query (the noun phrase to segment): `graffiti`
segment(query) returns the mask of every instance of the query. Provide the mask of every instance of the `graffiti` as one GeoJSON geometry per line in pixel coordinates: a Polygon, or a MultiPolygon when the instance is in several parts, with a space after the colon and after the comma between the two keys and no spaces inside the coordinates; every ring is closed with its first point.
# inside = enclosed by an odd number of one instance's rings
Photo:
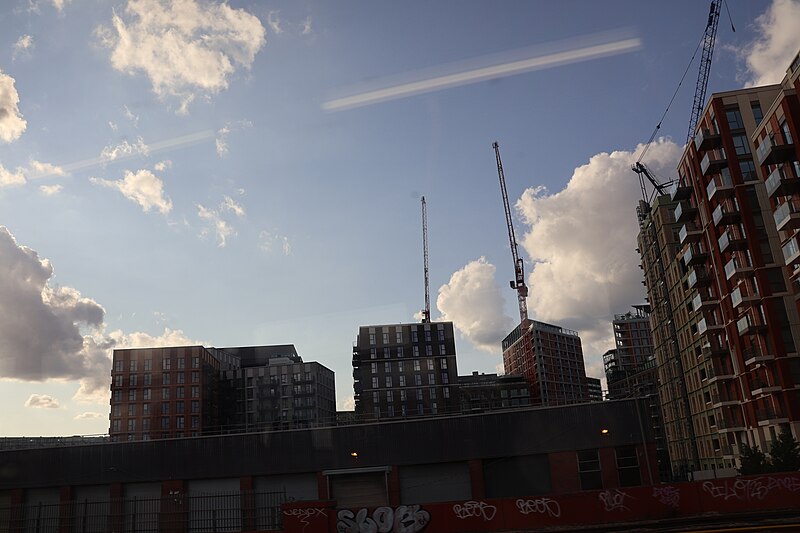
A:
{"type": "Polygon", "coordinates": [[[625,498],[629,498],[628,494],[617,489],[611,489],[601,492],[598,496],[599,500],[602,502],[607,512],[617,510],[630,510],[625,504],[625,498]]]}
{"type": "Polygon", "coordinates": [[[388,507],[378,507],[373,511],[372,516],[368,516],[368,510],[364,508],[360,510],[355,514],[350,510],[340,510],[337,515],[337,533],[416,533],[424,529],[430,521],[430,515],[427,511],[420,509],[420,505],[411,505],[409,506],[399,506],[395,509],[388,507]]]}
{"type": "Polygon", "coordinates": [[[455,504],[453,507],[453,511],[459,519],[463,519],[471,517],[482,517],[484,521],[491,521],[494,517],[497,511],[496,507],[485,502],[481,501],[467,501],[462,504],[455,504]]]}
{"type": "Polygon", "coordinates": [[[294,508],[284,511],[285,515],[297,518],[304,525],[303,532],[309,524],[310,526],[309,519],[319,516],[326,518],[327,516],[325,509],[319,508],[294,508]]]}
{"type": "Polygon", "coordinates": [[[560,504],[556,501],[548,498],[542,498],[533,500],[517,499],[516,504],[518,509],[521,514],[526,515],[534,513],[546,514],[552,517],[559,518],[561,514],[560,504]]]}
{"type": "Polygon", "coordinates": [[[679,508],[680,498],[680,492],[679,488],[670,486],[665,486],[663,487],[653,487],[653,497],[658,499],[662,504],[676,508],[679,508]]]}
{"type": "Polygon", "coordinates": [[[760,477],[752,479],[737,479],[731,483],[729,480],[720,481],[718,485],[711,481],[707,481],[703,483],[702,487],[705,492],[709,493],[712,498],[725,500],[734,499],[747,502],[755,500],[762,500],[772,491],[776,489],[783,489],[792,492],[796,492],[800,491],[800,478],[792,476],[790,477],[760,477]]]}

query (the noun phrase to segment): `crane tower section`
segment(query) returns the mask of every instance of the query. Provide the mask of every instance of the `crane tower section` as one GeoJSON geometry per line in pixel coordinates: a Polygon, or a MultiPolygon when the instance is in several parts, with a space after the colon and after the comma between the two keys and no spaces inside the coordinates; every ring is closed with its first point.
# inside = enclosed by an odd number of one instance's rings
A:
{"type": "Polygon", "coordinates": [[[715,42],[720,15],[720,11],[723,0],[712,0],[707,23],[703,38],[703,44],[700,65],[687,137],[687,144],[694,136],[696,127],[703,110],[715,42]]]}
{"type": "Polygon", "coordinates": [[[528,322],[527,300],[528,290],[525,280],[523,260],[519,256],[518,249],[507,191],[502,163],[500,155],[498,142],[494,142],[493,145],[496,157],[497,168],[504,207],[509,241],[515,268],[515,280],[510,282],[510,286],[517,291],[520,319],[522,325],[526,326],[528,322]]]}
{"type": "Polygon", "coordinates": [[[428,246],[427,223],[427,216],[426,201],[423,195],[421,199],[422,219],[423,243],[424,269],[424,290],[425,306],[422,312],[422,323],[430,323],[430,307],[429,284],[429,265],[428,246]]]}

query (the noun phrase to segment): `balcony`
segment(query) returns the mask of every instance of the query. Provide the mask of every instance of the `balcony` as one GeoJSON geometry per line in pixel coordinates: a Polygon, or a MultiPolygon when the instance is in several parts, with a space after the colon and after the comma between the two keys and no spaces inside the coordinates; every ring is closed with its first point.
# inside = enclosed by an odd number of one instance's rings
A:
{"type": "Polygon", "coordinates": [[[704,176],[717,172],[726,167],[728,163],[724,149],[720,148],[721,149],[709,150],[701,161],[701,171],[704,176]]]}
{"type": "Polygon", "coordinates": [[[735,290],[731,294],[731,305],[735,308],[743,304],[750,305],[759,301],[761,298],[756,286],[750,283],[745,282],[737,286],[735,290]]]}
{"type": "Polygon", "coordinates": [[[702,236],[702,230],[697,227],[693,222],[687,222],[681,229],[679,233],[679,239],[681,244],[684,244],[688,242],[695,242],[699,241],[702,236]]]}
{"type": "Polygon", "coordinates": [[[740,221],[741,217],[738,207],[735,201],[726,200],[718,205],[712,213],[712,219],[715,226],[725,225],[729,225],[737,223],[740,221]]]}
{"type": "Polygon", "coordinates": [[[721,138],[719,133],[709,129],[700,129],[694,139],[695,146],[697,151],[703,151],[719,147],[721,143],[721,138]]]}
{"type": "Polygon", "coordinates": [[[708,383],[711,384],[717,381],[735,379],[735,375],[730,365],[713,365],[712,367],[708,368],[707,372],[708,378],[708,383]]]}
{"type": "Polygon", "coordinates": [[[776,385],[771,385],[759,379],[751,381],[749,388],[752,396],[759,396],[781,391],[783,387],[776,385]]]}
{"type": "Polygon", "coordinates": [[[724,326],[721,324],[713,322],[713,316],[705,317],[698,321],[697,326],[697,335],[703,335],[707,333],[717,333],[723,330],[724,326]]]}
{"type": "Polygon", "coordinates": [[[786,265],[790,266],[800,258],[800,247],[798,247],[797,238],[798,237],[794,236],[785,244],[782,247],[783,254],[786,265]]]}
{"type": "Polygon", "coordinates": [[[684,263],[688,266],[693,266],[703,264],[706,260],[709,254],[703,250],[697,244],[691,244],[687,249],[683,257],[684,263]]]}
{"type": "Polygon", "coordinates": [[[757,333],[766,329],[766,325],[760,316],[753,316],[752,314],[748,313],[737,321],[737,329],[740,335],[748,335],[757,333]]]}
{"type": "Polygon", "coordinates": [[[688,201],[680,201],[677,205],[674,211],[675,222],[686,222],[693,219],[697,213],[697,208],[692,206],[688,201]]]}
{"type": "Polygon", "coordinates": [[[709,285],[711,280],[709,275],[707,271],[702,267],[698,267],[691,270],[688,276],[687,281],[689,288],[694,288],[705,287],[709,285]]]}
{"type": "Polygon", "coordinates": [[[769,353],[759,346],[748,346],[743,351],[743,357],[745,365],[748,366],[774,360],[775,356],[769,353]]]}
{"type": "Polygon", "coordinates": [[[717,417],[716,422],[718,431],[721,433],[737,431],[741,431],[745,429],[745,425],[738,416],[728,416],[724,417],[717,417]]]}
{"type": "Polygon", "coordinates": [[[722,407],[730,405],[736,405],[740,404],[740,400],[734,396],[730,396],[727,394],[722,394],[718,392],[712,392],[711,395],[712,400],[712,404],[714,408],[722,407]]]}
{"type": "Polygon", "coordinates": [[[729,355],[729,350],[728,352],[727,346],[723,346],[718,340],[712,337],[708,339],[706,343],[701,347],[702,353],[707,357],[718,355],[729,355]]]}
{"type": "Polygon", "coordinates": [[[765,409],[756,409],[756,417],[760,426],[770,425],[784,423],[788,422],[788,418],[779,410],[769,408],[765,409]]]}
{"type": "Polygon", "coordinates": [[[771,172],[765,183],[767,192],[769,197],[778,196],[789,196],[800,191],[800,178],[795,177],[791,169],[782,167],[778,167],[771,172]]]}
{"type": "Polygon", "coordinates": [[[775,134],[771,134],[762,139],[756,151],[756,157],[759,165],[772,164],[776,164],[784,162],[794,158],[794,143],[781,143],[783,137],[775,134]]]}
{"type": "Polygon", "coordinates": [[[693,309],[695,312],[706,309],[713,308],[719,304],[719,300],[712,295],[707,293],[699,293],[692,299],[693,309]]]}
{"type": "Polygon", "coordinates": [[[690,197],[691,193],[691,187],[682,185],[680,181],[676,181],[671,187],[669,192],[672,201],[686,200],[690,197]]]}
{"type": "Polygon", "coordinates": [[[734,253],[732,258],[726,264],[724,268],[727,280],[736,280],[752,273],[753,272],[753,268],[749,261],[748,256],[744,254],[734,253]]]}
{"type": "Polygon", "coordinates": [[[747,245],[744,233],[733,229],[727,229],[719,237],[718,242],[720,253],[723,253],[729,250],[740,250],[745,249],[747,245]]]}
{"type": "Polygon", "coordinates": [[[789,201],[782,204],[775,210],[773,215],[776,225],[778,231],[787,231],[797,229],[800,225],[800,209],[793,201],[789,201]]]}

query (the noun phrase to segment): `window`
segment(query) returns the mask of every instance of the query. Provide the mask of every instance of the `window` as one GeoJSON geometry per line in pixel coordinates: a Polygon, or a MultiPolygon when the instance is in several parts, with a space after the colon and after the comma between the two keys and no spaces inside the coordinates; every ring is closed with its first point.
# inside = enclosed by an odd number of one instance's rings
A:
{"type": "Polygon", "coordinates": [[[420,401],[423,399],[423,393],[422,389],[416,389],[416,398],[419,402],[420,401]]]}
{"type": "Polygon", "coordinates": [[[446,349],[445,344],[440,344],[439,347],[439,354],[441,355],[445,355],[446,353],[446,349]]]}
{"type": "Polygon", "coordinates": [[[162,361],[162,368],[163,370],[167,370],[171,369],[171,359],[167,358],[164,358],[162,361]]]}
{"type": "Polygon", "coordinates": [[[148,373],[146,374],[144,374],[143,381],[143,385],[146,386],[150,386],[152,383],[152,375],[148,373]]]}
{"type": "Polygon", "coordinates": [[[430,398],[431,400],[435,400],[437,397],[437,393],[436,388],[430,388],[429,392],[430,398]]]}
{"type": "Polygon", "coordinates": [[[432,402],[431,405],[431,413],[434,414],[438,414],[438,407],[437,402],[432,402]]]}
{"type": "Polygon", "coordinates": [[[112,423],[112,431],[115,432],[119,432],[121,428],[121,421],[119,420],[113,420],[112,423]]]}
{"type": "Polygon", "coordinates": [[[426,342],[430,342],[431,340],[431,334],[430,330],[426,330],[425,329],[424,336],[426,342]]]}
{"type": "Polygon", "coordinates": [[[442,380],[440,381],[444,384],[449,384],[449,376],[447,372],[442,372],[441,375],[442,380]]]}
{"type": "Polygon", "coordinates": [[[129,433],[130,432],[135,431],[136,425],[136,419],[129,419],[127,425],[129,433]]]}
{"type": "Polygon", "coordinates": [[[143,390],[143,399],[146,400],[150,400],[151,398],[151,389],[147,388],[143,390]]]}
{"type": "Polygon", "coordinates": [[[397,364],[397,371],[402,373],[404,370],[404,366],[403,361],[398,361],[397,364]]]}
{"type": "Polygon", "coordinates": [[[132,387],[137,385],[137,375],[133,374],[129,376],[129,385],[132,386],[132,387]]]}
{"type": "Polygon", "coordinates": [[[793,139],[787,123],[784,119],[780,124],[780,128],[783,134],[785,144],[793,144],[793,139]]]}
{"type": "Polygon", "coordinates": [[[378,387],[378,379],[377,377],[373,377],[372,380],[372,387],[373,389],[377,389],[378,387]]]}
{"type": "Polygon", "coordinates": [[[389,417],[394,417],[394,409],[393,405],[388,405],[387,409],[387,413],[389,417]]]}
{"type": "Polygon", "coordinates": [[[415,360],[414,359],[413,364],[414,371],[420,371],[420,364],[419,360],[415,360]]]}
{"type": "Polygon", "coordinates": [[[129,404],[128,407],[128,416],[135,416],[136,414],[136,404],[129,404]]]}
{"type": "Polygon", "coordinates": [[[116,387],[120,387],[123,386],[123,375],[116,375],[114,378],[114,384],[116,387]]]}
{"type": "Polygon", "coordinates": [[[200,411],[200,405],[198,400],[192,400],[191,403],[191,412],[194,413],[199,413],[200,411]]]}
{"type": "Polygon", "coordinates": [[[440,358],[440,366],[442,370],[447,369],[447,360],[446,358],[442,358],[441,360],[440,358]]]}
{"type": "Polygon", "coordinates": [[[191,378],[193,383],[196,383],[200,381],[199,377],[200,373],[197,371],[192,371],[192,373],[191,378]]]}
{"type": "Polygon", "coordinates": [[[389,362],[385,362],[384,368],[384,372],[386,373],[390,373],[391,371],[391,363],[389,362]]]}
{"type": "Polygon", "coordinates": [[[170,406],[169,402],[162,402],[161,409],[161,413],[162,415],[166,415],[170,413],[170,406]]]}
{"type": "Polygon", "coordinates": [[[374,409],[374,417],[376,418],[380,418],[380,408],[379,406],[375,406],[374,409]]]}
{"type": "Polygon", "coordinates": [[[597,449],[577,451],[578,469],[581,486],[581,490],[599,490],[603,489],[599,458],[597,449]]]}
{"type": "Polygon", "coordinates": [[[144,419],[142,422],[142,429],[145,430],[145,431],[150,429],[151,423],[150,419],[144,419]]]}
{"type": "Polygon", "coordinates": [[[435,374],[433,373],[429,373],[428,376],[428,384],[435,384],[435,374]]]}
{"type": "Polygon", "coordinates": [[[739,155],[746,155],[751,153],[749,144],[748,140],[746,136],[742,134],[734,135],[733,134],[732,139],[736,154],[739,155]]]}
{"type": "Polygon", "coordinates": [[[122,401],[122,391],[120,390],[114,390],[113,393],[113,401],[117,402],[122,401]]]}
{"type": "Polygon", "coordinates": [[[193,357],[192,360],[192,368],[194,368],[196,369],[200,367],[200,361],[199,357],[193,357]]]}
{"type": "Polygon", "coordinates": [[[427,359],[427,369],[430,370],[434,370],[434,363],[433,359],[427,359]]]}
{"type": "Polygon", "coordinates": [[[406,386],[406,383],[405,376],[401,375],[400,377],[399,375],[399,386],[402,387],[406,386]]]}
{"type": "Polygon", "coordinates": [[[185,383],[185,373],[183,372],[179,372],[177,375],[177,382],[178,384],[182,384],[185,383]]]}
{"type": "Polygon", "coordinates": [[[182,416],[180,416],[176,418],[176,428],[179,429],[183,429],[184,427],[184,417],[182,416]]]}
{"type": "Polygon", "coordinates": [[[444,387],[443,390],[443,397],[446,399],[450,398],[450,392],[449,387],[444,387]]]}
{"type": "Polygon", "coordinates": [[[144,369],[145,371],[149,371],[152,370],[152,359],[144,359],[144,369]]]}
{"type": "Polygon", "coordinates": [[[388,387],[392,387],[392,377],[390,376],[386,376],[385,381],[385,386],[388,387]]]}
{"type": "Polygon", "coordinates": [[[763,113],[759,101],[753,101],[750,105],[756,124],[760,123],[763,118],[763,113]]]}
{"type": "Polygon", "coordinates": [[[376,344],[376,340],[375,335],[374,333],[370,333],[369,336],[369,343],[370,345],[374,345],[376,344]]]}
{"type": "Polygon", "coordinates": [[[389,358],[390,356],[390,350],[388,347],[384,347],[383,352],[383,357],[385,358],[389,358]]]}
{"type": "Polygon", "coordinates": [[[431,356],[433,355],[432,350],[432,346],[430,345],[426,345],[426,354],[427,356],[431,356]]]}
{"type": "Polygon", "coordinates": [[[185,405],[184,402],[181,401],[176,403],[176,413],[179,414],[183,414],[184,412],[185,405]]]}
{"type": "Polygon", "coordinates": [[[121,405],[117,404],[112,406],[112,417],[117,417],[121,416],[121,405]]]}
{"type": "Polygon", "coordinates": [[[191,427],[194,428],[198,428],[199,426],[199,417],[197,416],[192,416],[191,419],[191,427]]]}
{"type": "Polygon", "coordinates": [[[386,399],[389,403],[393,402],[393,392],[391,391],[386,391],[386,399]]]}
{"type": "Polygon", "coordinates": [[[169,421],[169,417],[162,417],[161,420],[161,429],[169,429],[170,425],[169,421]]]}
{"type": "Polygon", "coordinates": [[[407,399],[407,394],[405,390],[401,390],[400,393],[400,397],[401,401],[406,401],[407,399]]]}
{"type": "Polygon", "coordinates": [[[412,351],[413,349],[413,356],[415,357],[419,357],[419,346],[413,346],[412,351]]]}
{"type": "Polygon", "coordinates": [[[388,332],[386,332],[382,334],[382,338],[383,342],[384,345],[389,344],[389,336],[388,332]]]}
{"type": "Polygon", "coordinates": [[[377,372],[377,363],[371,363],[371,372],[372,374],[376,374],[377,372]]]}
{"type": "Polygon", "coordinates": [[[166,400],[170,399],[170,389],[168,388],[162,388],[162,400],[166,400]]]}
{"type": "Polygon", "coordinates": [[[142,406],[142,412],[143,416],[149,416],[150,412],[150,404],[148,403],[144,403],[142,406]]]}
{"type": "Polygon", "coordinates": [[[135,389],[129,391],[129,401],[136,401],[136,391],[135,389]]]}
{"type": "Polygon", "coordinates": [[[184,398],[185,396],[185,388],[183,387],[177,387],[176,390],[176,397],[179,398],[184,398]]]}
{"type": "Polygon", "coordinates": [[[115,361],[114,368],[116,372],[122,372],[124,367],[124,363],[121,358],[120,360],[115,361]]]}
{"type": "Polygon", "coordinates": [[[417,343],[418,341],[418,333],[416,330],[412,330],[411,334],[412,336],[412,343],[417,343]]]}
{"type": "Polygon", "coordinates": [[[419,386],[420,385],[422,384],[421,380],[421,376],[418,374],[414,376],[415,378],[415,385],[419,386]]]}
{"type": "Polygon", "coordinates": [[[171,384],[170,383],[170,375],[168,372],[164,372],[163,374],[162,372],[162,384],[167,385],[171,384]]]}
{"type": "Polygon", "coordinates": [[[738,108],[731,108],[725,111],[729,127],[732,130],[739,129],[743,129],[744,127],[743,121],[740,112],[738,108]]]}
{"type": "Polygon", "coordinates": [[[404,357],[404,353],[403,348],[404,347],[401,346],[397,347],[397,357],[400,358],[404,357]]]}
{"type": "Polygon", "coordinates": [[[380,393],[376,392],[372,394],[373,398],[373,402],[374,404],[378,404],[380,401],[379,394],[380,393]]]}
{"type": "Polygon", "coordinates": [[[438,332],[438,339],[439,341],[443,341],[445,340],[445,336],[444,331],[443,329],[439,329],[438,332]]]}
{"type": "Polygon", "coordinates": [[[637,486],[641,485],[640,473],[637,452],[635,446],[620,446],[615,448],[617,468],[621,487],[633,486],[637,486]]]}
{"type": "Polygon", "coordinates": [[[398,343],[399,344],[403,342],[403,337],[401,329],[396,332],[396,343],[398,343]]]}
{"type": "Polygon", "coordinates": [[[376,359],[376,350],[375,348],[371,348],[370,351],[370,358],[372,359],[376,359]]]}
{"type": "Polygon", "coordinates": [[[184,369],[185,367],[185,359],[181,357],[177,361],[177,368],[180,369],[184,369]]]}
{"type": "Polygon", "coordinates": [[[136,372],[137,370],[137,366],[138,360],[134,359],[131,359],[130,362],[130,368],[129,366],[130,372],[136,372]]]}
{"type": "Polygon", "coordinates": [[[739,162],[741,173],[744,181],[755,181],[759,179],[756,172],[756,168],[752,160],[748,159],[739,162]]]}

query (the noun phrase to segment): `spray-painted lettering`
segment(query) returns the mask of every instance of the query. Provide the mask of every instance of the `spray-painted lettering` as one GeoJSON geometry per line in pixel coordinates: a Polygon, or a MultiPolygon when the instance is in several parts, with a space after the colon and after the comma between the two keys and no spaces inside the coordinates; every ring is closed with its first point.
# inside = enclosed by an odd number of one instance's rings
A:
{"type": "Polygon", "coordinates": [[[284,510],[284,515],[296,518],[303,524],[303,532],[306,528],[310,524],[309,520],[318,516],[326,518],[327,516],[325,509],[319,508],[291,508],[293,509],[284,510]]]}
{"type": "Polygon", "coordinates": [[[408,506],[399,506],[395,509],[388,507],[377,507],[370,517],[366,507],[354,514],[351,510],[340,510],[337,515],[337,533],[416,533],[424,529],[430,521],[430,515],[427,511],[420,509],[420,505],[412,505],[408,506]]]}
{"type": "Polygon", "coordinates": [[[473,517],[482,517],[484,521],[491,521],[494,517],[497,511],[496,507],[485,502],[481,501],[467,501],[462,504],[456,504],[453,506],[453,510],[457,518],[463,519],[473,517]]]}
{"type": "Polygon", "coordinates": [[[625,504],[625,499],[630,497],[628,494],[617,489],[611,489],[601,492],[598,496],[599,500],[604,504],[605,511],[624,510],[630,510],[625,504]]]}
{"type": "Polygon", "coordinates": [[[800,478],[793,476],[786,477],[760,477],[752,479],[737,479],[732,482],[728,480],[717,482],[707,481],[703,483],[702,487],[705,492],[709,493],[712,498],[725,500],[734,499],[747,502],[755,500],[763,500],[772,490],[781,489],[793,492],[800,492],[800,478]]]}
{"type": "Polygon", "coordinates": [[[679,488],[671,486],[665,486],[663,487],[653,487],[653,497],[658,499],[663,504],[671,507],[678,508],[680,503],[680,492],[679,488]]]}
{"type": "Polygon", "coordinates": [[[534,513],[542,514],[546,514],[552,517],[559,518],[561,514],[560,504],[556,501],[548,498],[542,498],[540,499],[517,499],[516,504],[518,509],[521,514],[526,515],[534,513]]]}

